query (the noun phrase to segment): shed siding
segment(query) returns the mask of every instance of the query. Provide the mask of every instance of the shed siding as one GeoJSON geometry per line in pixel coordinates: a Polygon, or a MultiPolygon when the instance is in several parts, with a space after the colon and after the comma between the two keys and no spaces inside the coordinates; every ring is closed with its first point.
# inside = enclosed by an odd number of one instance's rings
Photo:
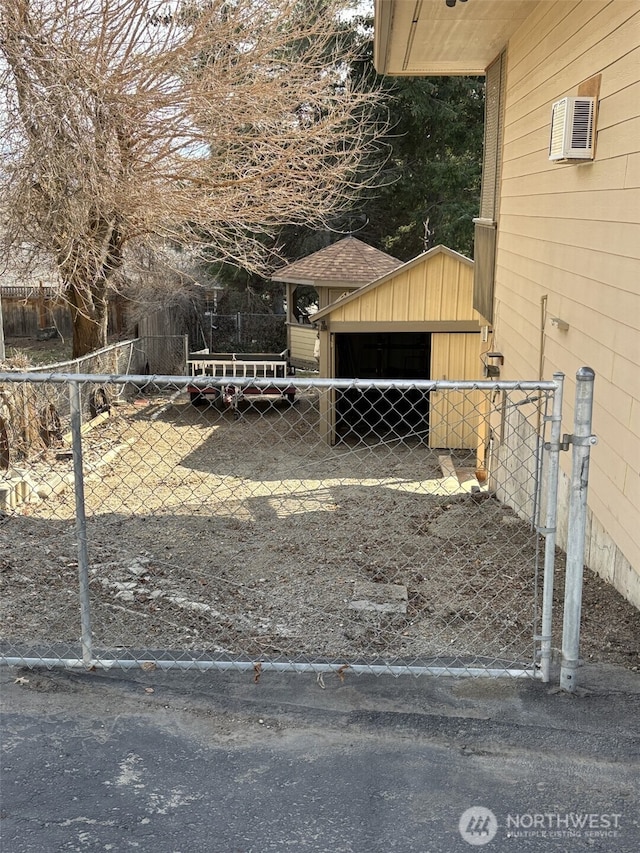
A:
{"type": "Polygon", "coordinates": [[[289,357],[294,366],[316,365],[317,361],[314,356],[314,352],[317,335],[316,329],[311,326],[299,324],[291,324],[289,327],[289,357]]]}
{"type": "Polygon", "coordinates": [[[476,320],[480,322],[479,316],[472,308],[473,270],[472,266],[446,254],[440,253],[411,268],[401,271],[386,282],[364,293],[344,306],[338,306],[331,314],[331,322],[355,322],[368,323],[385,321],[402,322],[476,320]]]}
{"type": "MultiPolygon", "coordinates": [[[[443,391],[431,393],[429,445],[433,448],[455,447],[475,450],[478,444],[479,418],[482,394],[478,392],[443,391]]],[[[482,374],[478,333],[472,334],[432,334],[431,378],[437,380],[472,380],[481,378],[482,374]]]]}
{"type": "MultiPolygon", "coordinates": [[[[433,378],[464,379],[479,379],[482,374],[481,350],[487,347],[481,343],[480,331],[483,321],[473,307],[473,264],[467,259],[439,246],[429,253],[405,265],[385,278],[352,294],[344,304],[336,304],[322,319],[326,327],[320,331],[320,376],[335,376],[335,350],[333,343],[335,334],[384,333],[417,333],[431,334],[431,357],[430,374],[433,378]]],[[[476,401],[465,400],[460,391],[432,394],[430,401],[430,446],[437,447],[478,449],[481,443],[476,427],[480,418],[474,412],[476,401]]],[[[334,402],[328,394],[320,397],[320,412],[323,436],[332,442],[334,438],[334,402]]]]}
{"type": "Polygon", "coordinates": [[[540,357],[541,297],[548,296],[542,371],[546,379],[559,369],[567,374],[565,422],[571,423],[575,370],[585,364],[597,371],[593,429],[600,440],[592,454],[589,502],[595,539],[586,546],[590,564],[640,607],[640,349],[640,85],[640,7],[636,0],[561,0],[540,4],[508,44],[504,151],[496,273],[495,347],[505,355],[504,378],[537,376],[540,357]],[[548,158],[551,104],[559,98],[576,94],[580,83],[601,74],[595,161],[582,164],[554,164],[548,158]],[[549,317],[559,317],[570,325],[567,332],[550,325],[549,317]]]}

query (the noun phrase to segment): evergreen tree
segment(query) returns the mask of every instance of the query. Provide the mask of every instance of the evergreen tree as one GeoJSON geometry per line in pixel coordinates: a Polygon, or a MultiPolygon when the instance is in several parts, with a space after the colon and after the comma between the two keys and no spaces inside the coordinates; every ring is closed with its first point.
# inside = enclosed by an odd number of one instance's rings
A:
{"type": "Polygon", "coordinates": [[[354,19],[351,23],[350,37],[359,41],[359,57],[351,66],[351,76],[363,85],[381,91],[380,114],[386,114],[390,129],[386,137],[378,143],[377,162],[368,162],[373,172],[378,167],[377,186],[363,194],[350,213],[332,221],[333,230],[324,233],[299,227],[282,229],[281,236],[287,257],[293,260],[351,233],[379,249],[406,261],[438,243],[473,257],[473,218],[478,215],[479,205],[484,119],[484,78],[458,76],[389,78],[378,75],[373,66],[373,20],[354,19]],[[386,160],[380,170],[380,159],[386,160]]]}
{"type": "MultiPolygon", "coordinates": [[[[367,187],[348,212],[329,220],[323,229],[305,227],[301,224],[285,225],[279,229],[277,245],[281,258],[279,263],[274,253],[274,268],[282,264],[282,258],[289,262],[308,255],[350,234],[406,262],[434,245],[441,244],[473,258],[473,218],[478,215],[479,205],[484,117],[484,77],[381,77],[373,67],[373,23],[371,19],[353,18],[346,23],[341,38],[352,48],[357,42],[356,59],[350,64],[350,75],[356,85],[379,91],[379,120],[387,120],[390,130],[360,167],[376,175],[375,186],[365,179],[361,183],[367,187]]],[[[273,284],[256,276],[222,275],[232,291],[250,286],[251,292],[263,295],[267,308],[278,303],[273,284]]]]}

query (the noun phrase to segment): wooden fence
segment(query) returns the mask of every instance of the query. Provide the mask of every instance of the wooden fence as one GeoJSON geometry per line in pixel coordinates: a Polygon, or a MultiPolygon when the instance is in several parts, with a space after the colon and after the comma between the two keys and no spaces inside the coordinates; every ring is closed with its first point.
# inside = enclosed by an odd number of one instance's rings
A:
{"type": "MultiPolygon", "coordinates": [[[[0,294],[5,337],[34,338],[47,329],[56,329],[64,337],[70,337],[72,333],[72,323],[69,308],[63,297],[54,288],[42,287],[0,286],[0,294]]],[[[116,298],[109,302],[108,334],[119,335],[127,332],[124,300],[116,298]]]]}
{"type": "MultiPolygon", "coordinates": [[[[126,300],[114,294],[109,302],[108,336],[113,337],[132,335],[159,340],[168,337],[189,335],[191,349],[208,347],[213,351],[229,351],[240,350],[248,352],[282,351],[286,346],[285,315],[237,313],[232,315],[213,314],[211,307],[203,298],[184,305],[160,308],[149,307],[149,311],[133,321],[129,319],[126,300]]],[[[0,294],[5,338],[33,338],[46,335],[45,330],[57,330],[64,339],[72,335],[71,314],[63,296],[55,289],[47,286],[27,287],[0,285],[0,294]]]]}

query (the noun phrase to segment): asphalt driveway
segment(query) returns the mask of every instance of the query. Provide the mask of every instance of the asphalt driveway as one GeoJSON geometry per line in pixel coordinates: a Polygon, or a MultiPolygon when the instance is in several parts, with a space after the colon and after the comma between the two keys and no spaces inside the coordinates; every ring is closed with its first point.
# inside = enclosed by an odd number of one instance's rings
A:
{"type": "Polygon", "coordinates": [[[57,851],[152,851],[156,853],[307,853],[456,853],[477,847],[490,851],[618,851],[634,853],[640,850],[639,793],[640,763],[640,675],[620,668],[595,666],[580,671],[582,687],[574,697],[528,680],[343,677],[324,677],[324,684],[311,675],[263,675],[257,684],[249,674],[136,672],[86,673],[1,669],[2,707],[2,853],[53,853],[57,851]]]}

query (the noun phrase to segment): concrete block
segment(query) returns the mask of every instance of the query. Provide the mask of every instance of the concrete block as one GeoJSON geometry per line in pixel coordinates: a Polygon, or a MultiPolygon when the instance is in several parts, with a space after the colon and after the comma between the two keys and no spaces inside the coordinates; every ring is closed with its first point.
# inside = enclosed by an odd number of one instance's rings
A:
{"type": "Polygon", "coordinates": [[[397,584],[388,584],[363,581],[355,583],[354,596],[349,605],[349,609],[368,612],[391,613],[397,613],[406,614],[407,608],[408,595],[406,586],[397,584]]]}

